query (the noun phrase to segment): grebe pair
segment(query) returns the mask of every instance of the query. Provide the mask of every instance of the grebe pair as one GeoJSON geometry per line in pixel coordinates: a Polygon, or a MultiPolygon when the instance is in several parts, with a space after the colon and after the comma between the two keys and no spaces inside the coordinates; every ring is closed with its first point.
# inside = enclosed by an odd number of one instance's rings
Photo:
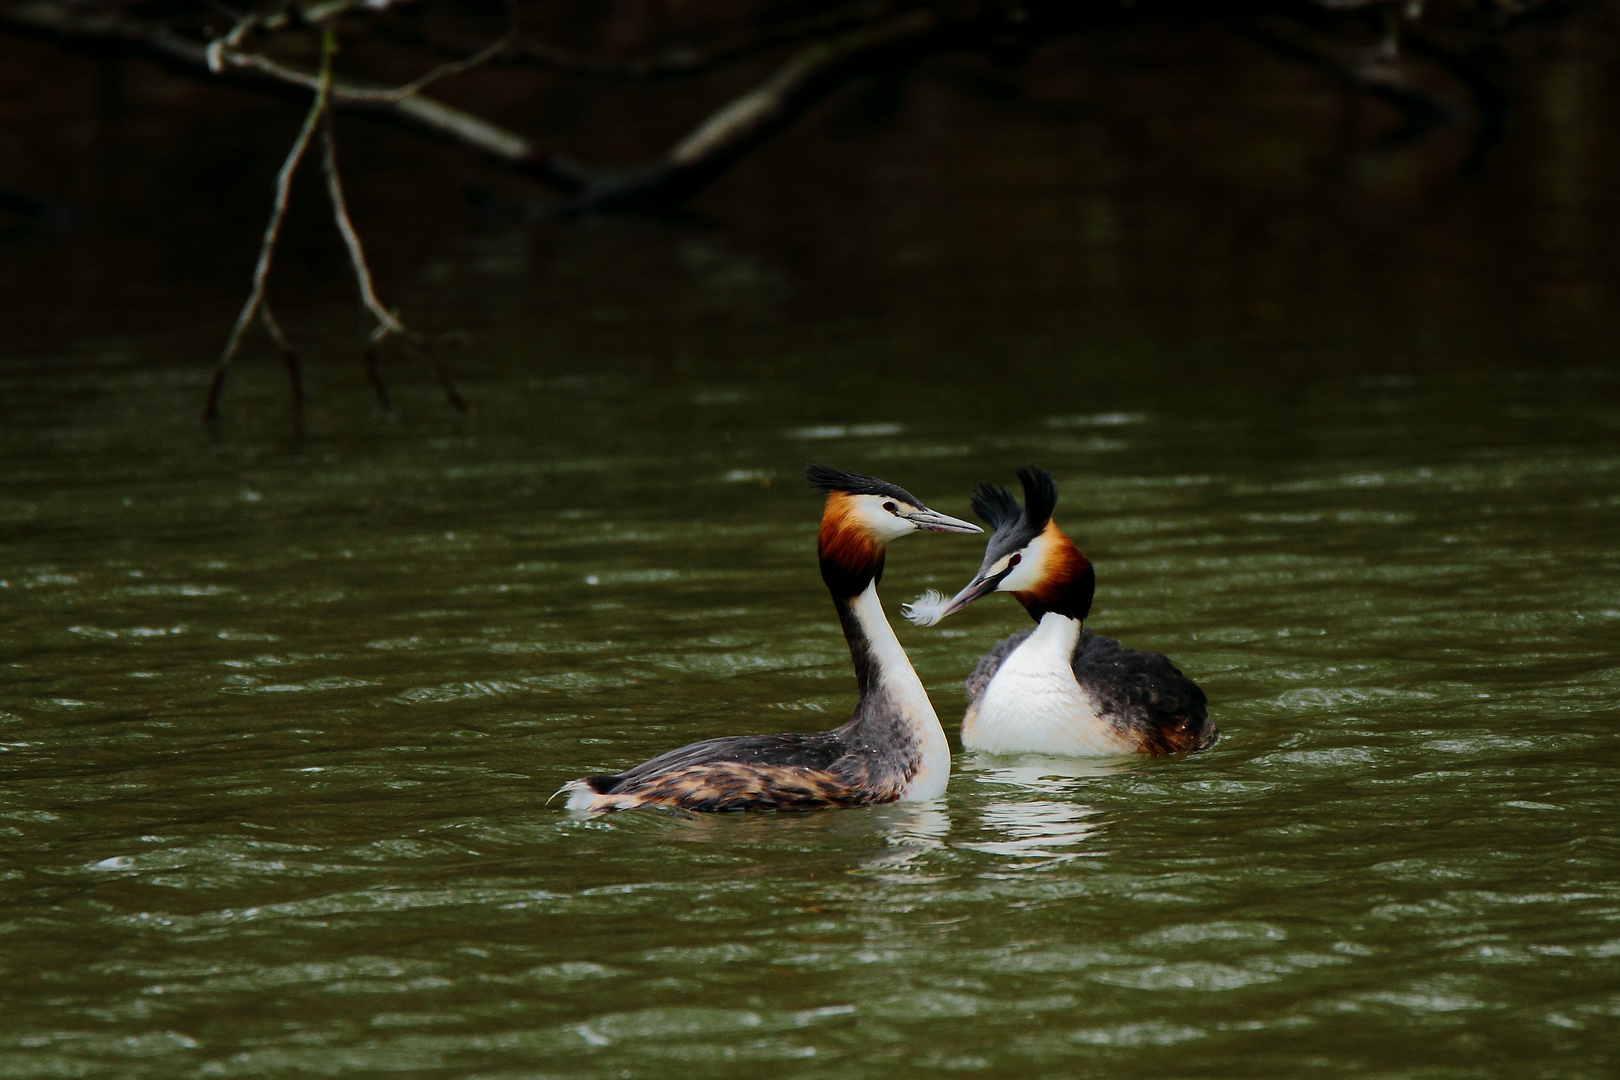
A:
{"type": "Polygon", "coordinates": [[[930,626],[992,592],[1011,592],[1038,625],[1006,637],[981,658],[967,681],[969,704],[961,726],[963,747],[999,754],[1030,752],[1079,757],[1143,753],[1157,756],[1202,750],[1213,744],[1219,733],[1208,718],[1206,695],[1163,654],[1140,652],[1083,628],[1096,591],[1094,566],[1052,520],[1056,502],[1056,483],[1043,469],[1018,469],[1026,498],[1022,508],[1006,488],[980,483],[971,498],[972,510],[993,529],[979,573],[948,602],[933,590],[901,610],[915,625],[930,626]]]}
{"type": "MultiPolygon", "coordinates": [[[[818,543],[819,564],[850,648],[860,696],[851,719],[831,731],[707,739],[666,753],[619,774],[590,776],[564,784],[569,809],[597,811],[659,806],[705,811],[807,809],[935,799],[944,793],[950,770],[950,748],[931,702],[883,612],[876,592],[889,542],[916,531],[979,533],[978,526],[930,510],[908,491],[873,477],[811,464],[806,478],[827,494],[818,543]]],[[[975,578],[950,601],[931,593],[905,611],[919,625],[930,625],[992,591],[1012,591],[1039,623],[1035,630],[1005,639],[979,662],[968,682],[970,705],[963,724],[964,746],[996,752],[1030,751],[1085,756],[1203,749],[1215,740],[1202,692],[1163,656],[1137,652],[1081,629],[1095,585],[1091,564],[1051,521],[1056,485],[1039,469],[1020,470],[1027,496],[1024,508],[1003,488],[982,484],[974,492],[972,507],[993,529],[984,562],[975,578]]]]}

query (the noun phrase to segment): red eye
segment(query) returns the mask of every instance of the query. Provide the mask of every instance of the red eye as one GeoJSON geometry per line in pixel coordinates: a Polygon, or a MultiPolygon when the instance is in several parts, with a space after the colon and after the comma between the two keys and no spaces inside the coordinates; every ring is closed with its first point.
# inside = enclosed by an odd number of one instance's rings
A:
{"type": "Polygon", "coordinates": [[[882,503],[883,509],[884,509],[892,514],[897,514],[897,505],[893,501],[889,502],[882,503]]]}
{"type": "Polygon", "coordinates": [[[1021,554],[1015,553],[1010,558],[1008,564],[1009,568],[1019,565],[1021,561],[1021,554]]]}

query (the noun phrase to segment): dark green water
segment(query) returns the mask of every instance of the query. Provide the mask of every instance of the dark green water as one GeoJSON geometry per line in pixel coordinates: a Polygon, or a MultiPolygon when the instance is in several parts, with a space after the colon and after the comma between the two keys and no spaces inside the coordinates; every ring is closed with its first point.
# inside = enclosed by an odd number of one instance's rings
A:
{"type": "MultiPolygon", "coordinates": [[[[1464,127],[1404,151],[1368,152],[1382,119],[1312,72],[1263,63],[1244,42],[1211,33],[1144,75],[1131,50],[1054,53],[1012,102],[985,72],[944,65],[845,99],[748,161],[681,223],[472,224],[459,188],[472,164],[399,133],[342,123],[353,201],[386,297],[419,327],[469,329],[475,342],[450,354],[476,415],[452,415],[421,370],[389,360],[398,414],[379,419],[360,374],[344,258],[313,188],[297,197],[272,295],[307,356],[312,407],[300,437],[261,342],[244,354],[215,440],[196,425],[205,373],[241,300],[272,177],[299,117],[286,104],[180,93],[145,67],[105,71],[106,116],[32,78],[0,182],[72,203],[81,225],[0,245],[0,1077],[478,1077],[1375,1077],[1605,1080],[1620,1071],[1620,374],[1620,191],[1613,55],[1552,22],[1516,44],[1510,136],[1484,176],[1458,178],[1464,127]],[[571,815],[544,801],[562,783],[710,735],[832,726],[854,700],[847,655],[813,560],[819,500],[798,477],[810,458],[879,474],[960,515],[971,484],[1033,461],[1057,475],[1060,519],[1099,567],[1094,629],[1170,655],[1207,689],[1223,739],[1194,759],[1085,763],[962,756],[939,804],[787,816],[571,815]]],[[[897,627],[954,738],[973,661],[1025,616],[997,597],[932,630],[897,627]]],[[[882,591],[889,612],[927,587],[955,589],[980,562],[976,539],[921,535],[892,548],[882,591]]]]}
{"type": "MultiPolygon", "coordinates": [[[[20,358],[6,368],[4,454],[0,831],[1,1073],[15,1077],[901,1075],[1600,1077],[1612,1075],[1620,1010],[1620,841],[1615,804],[1620,688],[1620,379],[1593,369],[1272,378],[1204,371],[1171,378],[1149,357],[1028,347],[993,365],[942,353],[931,375],[894,375],[895,342],[857,326],[723,347],[701,375],[610,361],[526,363],[520,344],[471,373],[477,417],[454,420],[425,387],[403,389],[400,418],[378,421],[362,387],[326,387],[303,440],[294,438],[272,371],[248,364],[218,442],[194,427],[199,371],[157,362],[187,342],[88,343],[69,356],[20,358]],[[784,816],[569,815],[544,801],[561,782],[712,734],[831,726],[853,701],[847,658],[812,559],[819,500],[796,475],[811,457],[879,473],[960,514],[970,482],[1037,460],[1060,480],[1060,518],[1100,566],[1094,628],[1170,654],[1206,687],[1224,736],[1214,751],[1186,760],[1083,763],[957,757],[948,796],[936,804],[784,816]]],[[[963,678],[982,649],[1025,617],[999,600],[932,631],[898,627],[954,738],[963,678]]],[[[954,588],[979,562],[977,540],[925,535],[892,548],[883,591],[889,611],[925,587],[954,588]]]]}

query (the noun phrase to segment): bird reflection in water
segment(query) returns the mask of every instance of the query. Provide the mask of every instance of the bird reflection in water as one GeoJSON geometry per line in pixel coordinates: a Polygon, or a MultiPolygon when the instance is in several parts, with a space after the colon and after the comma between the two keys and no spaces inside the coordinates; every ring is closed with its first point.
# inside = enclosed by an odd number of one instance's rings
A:
{"type": "Polygon", "coordinates": [[[879,880],[901,883],[919,884],[942,880],[941,876],[922,873],[922,866],[911,865],[928,854],[943,849],[950,829],[950,818],[940,806],[926,804],[898,804],[873,811],[875,822],[887,841],[888,850],[860,861],[858,871],[874,874],[879,880]]]}
{"type": "MultiPolygon", "coordinates": [[[[996,763],[967,764],[962,775],[1015,798],[998,798],[982,804],[978,811],[981,828],[996,839],[963,842],[963,847],[1004,858],[1003,872],[1016,873],[1049,869],[1078,859],[1103,855],[1094,843],[1103,833],[1096,808],[1064,798],[1089,779],[1118,772],[1129,766],[1129,760],[1063,758],[1031,755],[996,763]],[[1026,793],[1054,797],[1027,798],[1026,793]]],[[[993,870],[988,876],[1002,876],[993,870]]]]}

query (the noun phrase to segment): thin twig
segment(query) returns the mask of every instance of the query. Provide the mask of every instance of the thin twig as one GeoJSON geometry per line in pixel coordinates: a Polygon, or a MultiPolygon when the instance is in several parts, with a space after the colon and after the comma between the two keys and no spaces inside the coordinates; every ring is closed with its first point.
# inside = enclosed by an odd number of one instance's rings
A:
{"type": "MultiPolygon", "coordinates": [[[[389,335],[399,336],[426,355],[430,342],[426,336],[406,326],[395,311],[386,307],[377,296],[374,283],[361,241],[349,215],[336,154],[336,141],[333,117],[329,109],[322,125],[323,162],[329,196],[336,225],[344,240],[364,307],[377,322],[367,339],[364,355],[367,376],[384,411],[390,410],[390,398],[380,373],[378,348],[389,335]]],[[[456,390],[448,368],[435,357],[429,360],[444,390],[449,404],[460,412],[467,412],[467,405],[456,390]]]]}
{"type": "MultiPolygon", "coordinates": [[[[400,104],[436,81],[476,68],[511,48],[517,40],[520,30],[520,13],[517,0],[508,0],[509,27],[502,37],[465,58],[440,64],[417,78],[393,88],[343,87],[339,94],[353,99],[381,104],[400,104]]],[[[304,74],[256,53],[245,53],[237,51],[242,39],[258,20],[258,16],[252,15],[243,18],[227,36],[210,43],[207,53],[210,70],[219,75],[227,65],[254,68],[290,82],[301,82],[309,78],[304,74]]],[[[341,13],[339,9],[320,16],[307,11],[305,15],[313,21],[324,21],[323,33],[332,27],[331,16],[341,13]]]]}
{"type": "Polygon", "coordinates": [[[388,309],[377,296],[362,244],[349,216],[337,162],[332,120],[329,111],[322,125],[323,163],[334,220],[345,243],[364,307],[378,322],[367,339],[372,346],[378,344],[391,333],[414,341],[422,338],[402,323],[395,312],[388,309]]]}
{"type": "Polygon", "coordinates": [[[233,328],[220,358],[214,368],[205,402],[203,420],[209,424],[218,418],[218,401],[229,365],[239,348],[246,328],[262,308],[275,248],[286,211],[293,177],[304,155],[316,126],[328,110],[332,54],[329,42],[324,42],[322,51],[320,75],[314,100],[303,125],[277,177],[272,214],[264,235],[250,293],[233,328]]]}
{"type": "MultiPolygon", "coordinates": [[[[422,347],[428,339],[409,328],[379,299],[361,240],[349,214],[336,155],[336,142],[330,93],[332,60],[337,48],[336,31],[330,24],[322,27],[321,63],[314,102],[278,177],[272,216],[264,237],[250,295],[238,317],[221,358],[215,366],[205,404],[204,421],[217,420],[218,401],[229,365],[238,350],[247,327],[257,317],[281,353],[291,384],[295,404],[301,415],[304,399],[299,358],[274,317],[265,295],[276,245],[287,208],[292,181],[316,126],[320,125],[323,146],[322,161],[334,221],[344,241],[363,305],[377,323],[368,336],[364,354],[366,373],[384,411],[390,408],[389,395],[380,375],[377,348],[391,334],[422,347]]],[[[464,413],[467,406],[455,388],[446,365],[435,359],[432,363],[451,405],[464,413]]],[[[515,9],[512,33],[516,32],[515,9]]]]}
{"type": "Polygon", "coordinates": [[[332,117],[328,114],[322,127],[323,161],[328,193],[336,225],[344,240],[363,305],[378,323],[368,336],[363,351],[363,360],[368,380],[375,392],[380,407],[385,413],[391,410],[390,398],[379,369],[378,346],[391,333],[413,340],[419,339],[377,297],[361,241],[349,217],[337,162],[332,117]]]}
{"type": "Polygon", "coordinates": [[[267,299],[261,304],[259,315],[262,325],[276,346],[282,358],[288,375],[296,412],[301,416],[305,400],[305,395],[301,377],[301,367],[299,355],[291,345],[274,316],[267,299]]]}
{"type": "Polygon", "coordinates": [[[249,13],[239,17],[232,29],[225,35],[210,42],[206,50],[207,65],[212,73],[219,74],[225,70],[224,53],[226,49],[235,50],[239,48],[246,35],[260,23],[262,17],[257,13],[249,13]]]}
{"type": "Polygon", "coordinates": [[[510,49],[518,39],[520,28],[520,15],[517,0],[508,0],[509,24],[507,32],[499,39],[465,59],[441,64],[418,78],[399,87],[394,92],[396,101],[412,96],[435,81],[470,70],[485,63],[510,49]]]}

